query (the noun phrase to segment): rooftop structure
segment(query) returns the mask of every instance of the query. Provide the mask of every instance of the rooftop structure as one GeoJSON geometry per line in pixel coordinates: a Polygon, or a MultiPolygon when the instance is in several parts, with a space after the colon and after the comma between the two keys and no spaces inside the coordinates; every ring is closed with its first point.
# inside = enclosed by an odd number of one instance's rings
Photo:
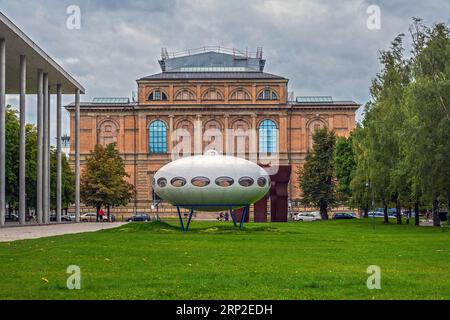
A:
{"type": "Polygon", "coordinates": [[[228,49],[220,47],[204,47],[198,49],[188,50],[172,54],[168,54],[166,49],[162,49],[161,59],[159,63],[163,72],[264,72],[265,61],[262,57],[262,48],[258,48],[256,53],[234,49],[228,49]]]}

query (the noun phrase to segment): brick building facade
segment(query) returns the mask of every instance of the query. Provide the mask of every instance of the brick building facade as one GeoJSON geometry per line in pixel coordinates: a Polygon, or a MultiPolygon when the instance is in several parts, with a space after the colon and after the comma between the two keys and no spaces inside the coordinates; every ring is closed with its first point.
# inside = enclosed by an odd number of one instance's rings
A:
{"type": "MultiPolygon", "coordinates": [[[[137,80],[138,92],[136,101],[122,98],[97,98],[88,103],[81,103],[81,168],[85,157],[97,144],[115,143],[125,162],[130,182],[136,186],[137,193],[136,198],[127,208],[128,212],[148,210],[153,202],[153,195],[151,183],[153,174],[162,166],[172,160],[175,154],[197,154],[212,148],[224,153],[248,158],[264,165],[264,154],[275,158],[279,166],[290,167],[290,181],[287,192],[290,199],[294,200],[300,197],[296,172],[302,164],[311,145],[311,137],[314,130],[326,126],[340,136],[347,136],[355,126],[355,113],[359,105],[352,101],[334,101],[328,97],[300,97],[293,101],[288,101],[288,79],[264,72],[265,61],[260,53],[251,58],[248,54],[242,54],[209,51],[196,54],[189,54],[171,58],[164,54],[159,62],[163,72],[137,80]]],[[[74,104],[65,107],[70,112],[71,124],[71,135],[74,136],[74,104]]],[[[71,140],[71,160],[74,145],[71,140]]]]}

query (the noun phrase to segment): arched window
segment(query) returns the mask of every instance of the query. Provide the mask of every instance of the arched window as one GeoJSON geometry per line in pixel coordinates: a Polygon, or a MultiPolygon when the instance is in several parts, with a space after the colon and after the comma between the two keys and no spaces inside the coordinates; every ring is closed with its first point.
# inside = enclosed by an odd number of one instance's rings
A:
{"type": "Polygon", "coordinates": [[[213,88],[209,88],[203,95],[202,100],[209,101],[217,101],[224,100],[222,93],[217,89],[213,88]]]}
{"type": "Polygon", "coordinates": [[[234,101],[240,101],[251,100],[251,96],[250,95],[246,90],[242,89],[235,89],[230,95],[229,100],[234,101]]]}
{"type": "Polygon", "coordinates": [[[308,147],[310,150],[313,146],[314,145],[313,136],[315,132],[325,127],[324,121],[323,123],[322,120],[318,119],[313,119],[308,125],[308,147]]]}
{"type": "Polygon", "coordinates": [[[187,89],[182,89],[176,92],[174,100],[177,101],[194,101],[196,100],[196,96],[195,95],[191,90],[187,89]]]}
{"type": "Polygon", "coordinates": [[[148,97],[148,101],[167,101],[168,99],[167,94],[164,92],[160,90],[155,90],[151,92],[148,97]]]}
{"type": "Polygon", "coordinates": [[[276,92],[270,89],[266,89],[262,91],[258,94],[258,100],[278,100],[278,96],[276,92]]]}
{"type": "Polygon", "coordinates": [[[277,144],[278,146],[278,130],[275,122],[269,119],[261,121],[259,128],[259,152],[268,154],[271,153],[276,153],[278,149],[277,144]]]}
{"type": "Polygon", "coordinates": [[[160,120],[156,120],[150,124],[149,129],[149,153],[167,153],[167,128],[164,122],[160,120]]]}
{"type": "Polygon", "coordinates": [[[118,134],[119,130],[118,126],[115,121],[111,120],[105,120],[99,125],[98,130],[98,143],[104,146],[107,146],[108,144],[117,143],[118,141],[118,134]]]}

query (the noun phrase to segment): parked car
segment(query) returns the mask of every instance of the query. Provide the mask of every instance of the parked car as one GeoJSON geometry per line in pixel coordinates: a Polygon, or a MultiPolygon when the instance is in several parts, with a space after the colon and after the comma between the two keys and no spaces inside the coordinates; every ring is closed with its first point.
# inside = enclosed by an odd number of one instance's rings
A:
{"type": "Polygon", "coordinates": [[[17,214],[13,213],[9,214],[6,214],[5,219],[5,221],[15,222],[19,221],[19,216],[17,214]]]}
{"type": "Polygon", "coordinates": [[[126,221],[131,222],[147,222],[151,220],[150,216],[148,214],[142,213],[138,213],[128,218],[127,217],[126,221]]]}
{"type": "MultiPolygon", "coordinates": [[[[384,218],[384,212],[374,211],[376,212],[369,212],[368,215],[369,218],[384,218]]],[[[388,212],[388,218],[396,218],[396,214],[392,214],[388,212]]]]}
{"type": "Polygon", "coordinates": [[[351,212],[336,212],[338,213],[334,213],[332,217],[333,220],[346,219],[356,219],[358,218],[357,215],[351,212]]]}
{"type": "MultiPolygon", "coordinates": [[[[88,213],[80,216],[80,221],[83,222],[96,222],[97,220],[97,214],[95,213],[88,213]]],[[[103,222],[109,221],[108,220],[108,218],[105,214],[103,217],[103,222]]]]}
{"type": "Polygon", "coordinates": [[[68,216],[71,221],[75,221],[76,220],[76,216],[75,213],[69,213],[68,216]]]}
{"type": "MultiPolygon", "coordinates": [[[[61,215],[61,221],[64,222],[70,222],[72,221],[70,217],[67,215],[61,215]]],[[[57,219],[56,214],[51,214],[50,217],[50,221],[56,221],[57,219]]]]}
{"type": "Polygon", "coordinates": [[[296,221],[314,221],[321,220],[322,218],[319,211],[316,211],[312,212],[303,212],[297,213],[293,215],[293,220],[296,221]]]}

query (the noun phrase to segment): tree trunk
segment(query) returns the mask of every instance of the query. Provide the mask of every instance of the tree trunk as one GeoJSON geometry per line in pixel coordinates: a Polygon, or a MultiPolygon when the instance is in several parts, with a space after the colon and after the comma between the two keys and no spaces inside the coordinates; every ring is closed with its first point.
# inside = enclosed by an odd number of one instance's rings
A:
{"type": "Polygon", "coordinates": [[[397,199],[396,204],[396,214],[397,224],[402,224],[402,222],[401,207],[399,202],[397,199]]]}
{"type": "Polygon", "coordinates": [[[388,208],[386,204],[384,206],[384,223],[387,224],[389,223],[388,210],[388,208]]]}
{"type": "Polygon", "coordinates": [[[364,218],[368,218],[369,216],[369,211],[368,207],[365,207],[364,210],[364,218]]]}
{"type": "Polygon", "coordinates": [[[107,208],[107,214],[108,222],[111,222],[110,217],[110,205],[108,205],[107,208]]]}
{"type": "Polygon", "coordinates": [[[411,206],[409,206],[406,219],[408,220],[405,222],[409,225],[410,224],[410,220],[412,216],[412,210],[411,206]]]}
{"type": "Polygon", "coordinates": [[[96,222],[99,222],[99,214],[101,207],[102,206],[97,206],[96,211],[96,222]]]}
{"type": "Polygon", "coordinates": [[[436,199],[433,202],[433,209],[432,207],[433,213],[433,225],[434,227],[438,227],[440,226],[439,211],[439,202],[436,197],[436,199]]]}
{"type": "Polygon", "coordinates": [[[420,213],[419,202],[416,202],[414,206],[415,216],[415,225],[418,226],[420,225],[420,213]]]}
{"type": "Polygon", "coordinates": [[[327,205],[322,203],[320,206],[320,213],[323,220],[327,220],[328,218],[328,216],[327,205]]]}

